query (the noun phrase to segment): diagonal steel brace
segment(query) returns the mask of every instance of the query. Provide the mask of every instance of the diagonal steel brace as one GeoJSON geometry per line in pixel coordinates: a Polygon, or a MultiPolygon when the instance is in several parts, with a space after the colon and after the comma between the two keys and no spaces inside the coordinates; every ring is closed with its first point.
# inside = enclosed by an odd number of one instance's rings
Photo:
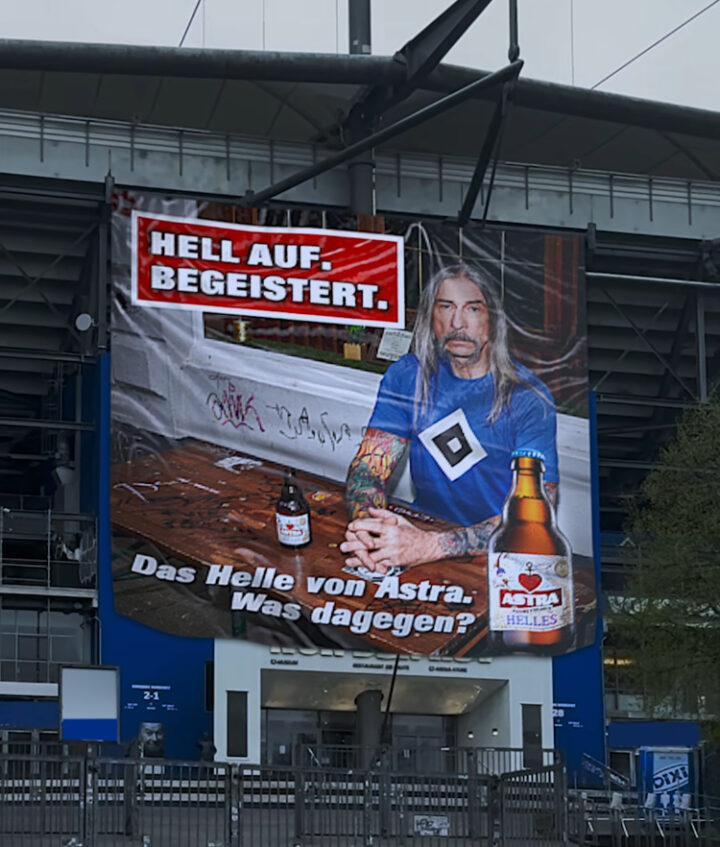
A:
{"type": "MultiPolygon", "coordinates": [[[[495,107],[463,204],[458,216],[458,226],[464,226],[470,218],[480,189],[482,185],[491,157],[496,156],[499,146],[504,121],[507,113],[508,95],[508,84],[506,83],[503,88],[502,96],[495,107]]],[[[483,221],[487,216],[495,173],[495,166],[494,164],[484,208],[483,221]]]]}
{"type": "Polygon", "coordinates": [[[360,154],[442,113],[473,96],[480,90],[486,90],[516,79],[522,68],[523,62],[518,60],[493,73],[487,75],[363,139],[309,167],[305,168],[291,176],[279,181],[257,193],[247,192],[242,201],[247,205],[258,205],[341,164],[354,158],[360,154]]]}
{"type": "Polygon", "coordinates": [[[394,54],[394,60],[405,65],[406,79],[392,87],[383,85],[370,87],[351,110],[343,125],[343,133],[367,131],[375,118],[391,107],[403,101],[418,88],[470,26],[493,0],[457,0],[394,54]]]}
{"type": "Polygon", "coordinates": [[[670,374],[684,391],[695,401],[695,393],[688,386],[673,366],[667,359],[647,337],[640,328],[622,309],[622,308],[606,288],[603,288],[602,291],[620,316],[628,323],[642,341],[651,351],[665,368],[666,372],[670,374]]]}

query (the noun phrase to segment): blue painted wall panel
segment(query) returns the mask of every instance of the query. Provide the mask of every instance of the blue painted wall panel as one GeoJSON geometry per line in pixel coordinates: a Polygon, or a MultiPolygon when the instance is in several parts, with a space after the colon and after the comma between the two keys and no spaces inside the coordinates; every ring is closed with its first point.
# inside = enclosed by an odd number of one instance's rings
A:
{"type": "Polygon", "coordinates": [[[115,719],[98,718],[94,719],[82,718],[84,719],[63,719],[61,730],[61,738],[65,741],[73,740],[103,742],[116,742],[118,737],[118,725],[115,719]]]}
{"type": "Polygon", "coordinates": [[[693,721],[610,721],[608,728],[608,745],[612,748],[667,747],[697,747],[700,742],[700,729],[698,723],[693,721]]]}
{"type": "Polygon", "coordinates": [[[29,729],[33,728],[57,730],[59,723],[59,709],[57,700],[24,700],[0,699],[0,728],[7,729],[29,729]]]}
{"type": "Polygon", "coordinates": [[[99,360],[97,384],[98,398],[98,506],[99,612],[102,623],[102,664],[120,666],[120,705],[121,741],[126,744],[136,737],[142,722],[162,723],[165,731],[165,755],[170,758],[198,758],[199,751],[196,745],[201,734],[206,731],[212,733],[212,713],[205,711],[205,662],[214,658],[213,639],[180,638],[153,630],[116,613],[113,607],[110,530],[110,355],[105,353],[99,360]]]}
{"type": "MultiPolygon", "coordinates": [[[[598,614],[596,636],[594,644],[581,650],[553,659],[553,685],[555,745],[563,753],[567,766],[570,785],[601,787],[604,781],[596,773],[582,766],[588,755],[602,766],[607,763],[606,749],[602,647],[603,621],[598,614]]],[[[594,392],[590,392],[589,398],[593,539],[597,595],[600,599],[599,502],[597,439],[597,412],[594,392]]]]}

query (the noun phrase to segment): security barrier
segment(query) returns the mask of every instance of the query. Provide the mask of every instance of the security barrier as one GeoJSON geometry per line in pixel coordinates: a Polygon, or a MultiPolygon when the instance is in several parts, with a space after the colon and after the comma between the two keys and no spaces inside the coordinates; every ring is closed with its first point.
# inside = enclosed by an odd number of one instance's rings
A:
{"type": "Polygon", "coordinates": [[[478,847],[497,843],[505,847],[527,844],[550,847],[567,843],[566,806],[562,766],[558,765],[501,776],[478,772],[412,774],[393,771],[233,765],[217,763],[83,757],[14,757],[0,757],[0,843],[19,847],[249,847],[399,847],[404,844],[419,847],[478,847]]]}

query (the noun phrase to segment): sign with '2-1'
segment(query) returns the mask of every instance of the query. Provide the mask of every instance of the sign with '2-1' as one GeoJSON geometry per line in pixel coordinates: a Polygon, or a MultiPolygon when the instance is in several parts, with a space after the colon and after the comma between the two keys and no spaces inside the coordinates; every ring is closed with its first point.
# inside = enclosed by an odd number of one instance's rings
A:
{"type": "Polygon", "coordinates": [[[132,226],[132,302],[137,305],[343,324],[403,328],[404,322],[403,238],[397,236],[325,229],[250,226],[134,212],[132,226]]]}

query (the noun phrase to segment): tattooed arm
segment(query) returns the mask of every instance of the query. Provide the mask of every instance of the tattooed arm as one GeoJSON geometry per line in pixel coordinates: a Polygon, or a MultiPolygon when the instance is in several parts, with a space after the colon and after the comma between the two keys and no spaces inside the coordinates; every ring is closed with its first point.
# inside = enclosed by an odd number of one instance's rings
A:
{"type": "MultiPolygon", "coordinates": [[[[347,560],[350,565],[362,564],[383,574],[391,565],[410,566],[438,560],[478,554],[486,550],[489,538],[500,522],[501,515],[493,516],[475,525],[442,531],[430,531],[419,528],[403,517],[385,509],[371,506],[368,510],[369,516],[353,520],[349,525],[345,543],[341,545],[341,551],[355,554],[347,560]],[[356,539],[355,544],[351,543],[351,536],[356,539]]],[[[549,482],[545,489],[554,507],[557,497],[557,486],[549,482]]]]}
{"type": "Polygon", "coordinates": [[[369,507],[384,508],[387,503],[385,487],[390,476],[407,449],[408,440],[376,428],[367,428],[357,453],[350,465],[346,485],[346,505],[351,519],[367,515],[369,507]]]}
{"type": "MultiPolygon", "coordinates": [[[[501,521],[501,516],[497,515],[489,518],[480,523],[466,527],[460,527],[456,529],[440,533],[440,544],[446,557],[452,557],[475,554],[486,550],[488,540],[501,521]]],[[[551,504],[555,508],[557,501],[557,483],[544,483],[544,490],[551,504]]]]}
{"type": "MultiPolygon", "coordinates": [[[[384,508],[387,504],[386,485],[394,469],[406,451],[408,442],[405,438],[393,435],[385,431],[369,427],[366,431],[357,453],[349,467],[346,485],[346,506],[351,520],[369,516],[371,508],[384,508]]],[[[361,564],[374,571],[375,565],[369,554],[375,545],[375,537],[370,533],[361,529],[355,530],[347,528],[344,542],[340,548],[343,552],[352,554],[352,558],[346,561],[353,566],[361,564]]]]}
{"type": "MultiPolygon", "coordinates": [[[[497,515],[489,518],[481,523],[444,532],[439,534],[441,546],[446,558],[477,554],[487,549],[487,543],[490,537],[501,521],[501,516],[497,515]]],[[[543,484],[545,492],[554,509],[557,503],[557,483],[549,482],[543,484]]]]}

